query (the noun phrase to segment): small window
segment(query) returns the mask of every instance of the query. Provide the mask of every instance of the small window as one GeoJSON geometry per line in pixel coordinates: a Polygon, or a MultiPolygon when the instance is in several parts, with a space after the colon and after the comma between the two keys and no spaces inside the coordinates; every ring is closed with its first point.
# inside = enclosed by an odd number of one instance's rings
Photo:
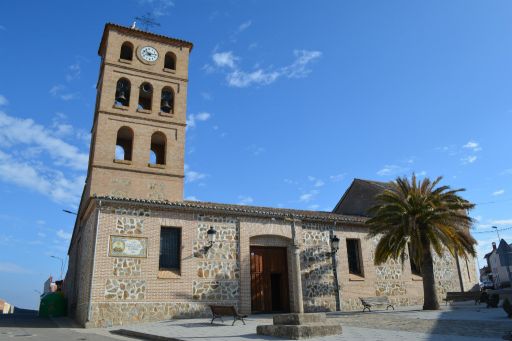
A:
{"type": "Polygon", "coordinates": [[[346,239],[347,252],[349,269],[349,273],[356,275],[363,276],[363,267],[362,263],[361,254],[360,239],[346,239]]]}
{"type": "Polygon", "coordinates": [[[145,82],[140,87],[139,92],[139,96],[138,109],[149,110],[151,110],[152,104],[153,87],[149,83],[145,82]]]}
{"type": "Polygon", "coordinates": [[[132,159],[133,136],[133,132],[130,128],[126,127],[121,127],[117,133],[116,145],[115,154],[115,160],[122,160],[131,161],[132,159]]]}
{"type": "Polygon", "coordinates": [[[115,105],[118,106],[122,106],[126,107],[129,106],[130,96],[130,90],[131,86],[129,80],[125,78],[120,78],[122,79],[119,79],[116,86],[115,101],[115,105]]]}
{"type": "Polygon", "coordinates": [[[133,46],[132,44],[128,42],[124,42],[121,47],[120,55],[120,59],[127,60],[131,61],[133,57],[133,46]]]}
{"type": "Polygon", "coordinates": [[[173,90],[169,87],[165,87],[162,91],[161,96],[161,109],[160,107],[161,112],[170,113],[172,113],[174,108],[174,94],[173,90]]]}
{"type": "Polygon", "coordinates": [[[408,245],[409,258],[410,260],[411,272],[412,274],[417,276],[421,276],[421,268],[419,264],[415,261],[415,257],[412,249],[409,243],[408,245]]]}
{"type": "Polygon", "coordinates": [[[160,241],[160,245],[159,270],[180,270],[181,242],[181,229],[172,227],[161,227],[160,241]]]}
{"type": "Polygon", "coordinates": [[[150,157],[149,164],[155,164],[164,165],[165,163],[166,143],[166,139],[164,134],[160,132],[155,132],[151,138],[150,157]]]}
{"type": "Polygon", "coordinates": [[[175,54],[171,52],[167,52],[165,56],[164,67],[166,69],[176,70],[176,58],[175,54]]]}

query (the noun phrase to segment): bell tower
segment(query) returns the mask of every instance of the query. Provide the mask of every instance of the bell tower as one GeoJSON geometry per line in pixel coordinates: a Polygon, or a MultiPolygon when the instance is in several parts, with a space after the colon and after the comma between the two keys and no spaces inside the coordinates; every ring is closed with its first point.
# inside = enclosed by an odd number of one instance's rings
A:
{"type": "Polygon", "coordinates": [[[101,58],[100,74],[97,86],[97,95],[86,186],[82,200],[86,200],[92,195],[121,197],[141,199],[178,201],[183,199],[185,130],[189,55],[193,47],[192,43],[132,28],[125,27],[109,23],[105,26],[98,54],[101,58]]]}

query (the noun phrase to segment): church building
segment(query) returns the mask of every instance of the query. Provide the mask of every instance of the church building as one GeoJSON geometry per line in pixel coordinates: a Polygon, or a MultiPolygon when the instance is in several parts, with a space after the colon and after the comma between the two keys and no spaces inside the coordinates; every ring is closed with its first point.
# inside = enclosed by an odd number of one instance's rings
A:
{"type": "MultiPolygon", "coordinates": [[[[390,260],[385,265],[374,266],[373,257],[377,239],[367,239],[367,210],[373,203],[374,195],[386,187],[384,183],[355,179],[332,212],[328,212],[236,205],[183,200],[188,64],[193,45],[189,42],[115,24],[106,24],[98,52],[101,60],[87,177],[69,248],[69,265],[64,286],[70,313],[82,326],[101,327],[174,318],[209,316],[208,304],[233,305],[243,314],[262,313],[362,310],[359,297],[386,295],[396,305],[422,304],[422,278],[418,268],[409,261],[404,264],[390,260]]],[[[469,290],[477,282],[474,260],[455,259],[448,252],[442,257],[435,256],[435,273],[439,296],[443,298],[447,291],[469,290]]]]}

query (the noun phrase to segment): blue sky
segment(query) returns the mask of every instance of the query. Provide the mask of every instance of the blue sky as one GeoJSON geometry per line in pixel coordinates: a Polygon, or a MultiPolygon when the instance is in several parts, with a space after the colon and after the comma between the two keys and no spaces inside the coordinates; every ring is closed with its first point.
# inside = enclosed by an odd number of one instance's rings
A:
{"type": "MultiPolygon", "coordinates": [[[[17,1],[0,3],[0,252],[0,296],[21,307],[36,307],[42,284],[50,274],[59,277],[60,263],[50,255],[65,258],[75,216],[61,212],[76,209],[85,176],[99,62],[97,50],[106,21],[129,26],[135,16],[151,11],[162,25],[153,31],[194,42],[195,46],[190,59],[185,197],[189,199],[331,211],[354,177],[385,181],[414,172],[431,177],[444,176],[444,184],[467,188],[466,198],[478,204],[472,214],[478,221],[474,229],[483,253],[497,237],[489,226],[512,227],[512,168],[510,130],[512,123],[512,4],[508,1],[239,1],[127,0],[123,1],[17,1]]],[[[512,229],[500,234],[512,242],[512,229]]]]}

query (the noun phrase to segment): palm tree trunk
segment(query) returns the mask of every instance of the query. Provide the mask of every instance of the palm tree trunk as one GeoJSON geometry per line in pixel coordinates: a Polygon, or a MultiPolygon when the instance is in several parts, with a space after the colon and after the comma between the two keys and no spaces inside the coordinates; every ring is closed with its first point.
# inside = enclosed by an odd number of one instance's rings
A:
{"type": "Polygon", "coordinates": [[[437,294],[436,285],[434,274],[434,268],[433,259],[430,247],[430,242],[426,238],[421,241],[424,243],[424,249],[422,261],[421,270],[423,277],[423,281],[424,301],[423,310],[437,310],[440,308],[439,306],[437,294]]]}

